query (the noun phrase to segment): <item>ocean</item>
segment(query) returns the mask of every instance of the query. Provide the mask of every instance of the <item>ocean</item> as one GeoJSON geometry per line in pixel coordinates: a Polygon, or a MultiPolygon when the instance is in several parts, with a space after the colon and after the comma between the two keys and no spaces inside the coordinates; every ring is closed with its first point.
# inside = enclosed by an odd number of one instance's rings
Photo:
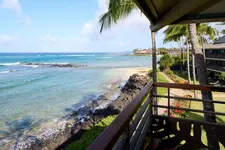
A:
{"type": "Polygon", "coordinates": [[[151,57],[146,57],[126,56],[119,53],[53,53],[34,53],[30,54],[26,53],[14,54],[0,54],[0,140],[26,126],[59,118],[69,113],[68,111],[76,109],[86,104],[94,98],[110,89],[109,85],[111,81],[120,78],[121,82],[125,82],[127,79],[122,78],[123,73],[118,73],[115,69],[122,68],[147,67],[151,66],[151,57]],[[85,65],[76,68],[74,67],[51,67],[52,64],[57,64],[61,65],[66,64],[70,64],[85,65]]]}

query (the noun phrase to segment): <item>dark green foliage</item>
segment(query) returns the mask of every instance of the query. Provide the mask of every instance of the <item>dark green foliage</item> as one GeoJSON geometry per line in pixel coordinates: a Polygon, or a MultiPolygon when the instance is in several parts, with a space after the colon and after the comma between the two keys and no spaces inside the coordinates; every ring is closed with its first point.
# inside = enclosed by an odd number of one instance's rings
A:
{"type": "Polygon", "coordinates": [[[137,48],[133,50],[134,55],[138,50],[137,48]]]}
{"type": "Polygon", "coordinates": [[[136,4],[132,1],[134,0],[109,0],[108,7],[108,8],[107,12],[106,12],[100,16],[99,22],[101,26],[100,31],[101,32],[105,29],[110,28],[112,24],[116,24],[119,20],[121,20],[125,18],[130,15],[132,11],[138,8],[136,4]]]}
{"type": "MultiPolygon", "coordinates": [[[[151,78],[153,76],[152,71],[152,70],[151,68],[148,72],[148,74],[151,78]]],[[[161,71],[157,68],[156,71],[157,72],[161,71]]]]}
{"type": "Polygon", "coordinates": [[[172,71],[173,70],[184,70],[182,69],[187,68],[187,60],[185,55],[184,58],[185,58],[184,61],[181,57],[181,55],[177,56],[173,56],[174,60],[174,64],[170,67],[172,71]]]}
{"type": "Polygon", "coordinates": [[[168,53],[166,48],[158,48],[158,50],[161,55],[165,55],[168,54],[168,53]]]}
{"type": "MultiPolygon", "coordinates": [[[[164,32],[165,36],[164,41],[164,43],[173,42],[181,42],[184,37],[189,41],[190,40],[188,26],[187,24],[177,24],[175,25],[169,25],[164,32]]],[[[209,40],[213,40],[218,34],[218,30],[212,27],[207,23],[198,23],[197,25],[197,29],[198,39],[200,44],[207,43],[208,43],[209,40]]]]}
{"type": "Polygon", "coordinates": [[[83,150],[87,149],[87,148],[100,134],[106,127],[110,125],[112,121],[117,117],[115,116],[110,116],[106,118],[101,121],[95,125],[90,128],[92,129],[87,130],[81,137],[78,141],[74,141],[76,142],[70,144],[67,149],[68,150],[83,150]]]}
{"type": "Polygon", "coordinates": [[[225,72],[221,73],[216,74],[217,78],[220,80],[221,80],[225,81],[225,72]]]}
{"type": "Polygon", "coordinates": [[[159,64],[160,64],[160,69],[164,71],[167,70],[171,69],[170,68],[174,63],[175,62],[173,57],[172,56],[167,54],[168,55],[163,55],[165,56],[161,57],[159,64]]]}

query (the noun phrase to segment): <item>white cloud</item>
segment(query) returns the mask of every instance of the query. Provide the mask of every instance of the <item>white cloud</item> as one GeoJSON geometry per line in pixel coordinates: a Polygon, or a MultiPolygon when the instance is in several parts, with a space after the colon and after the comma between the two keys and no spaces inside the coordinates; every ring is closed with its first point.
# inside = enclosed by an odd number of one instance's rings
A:
{"type": "Polygon", "coordinates": [[[118,43],[120,44],[118,45],[123,47],[128,45],[128,42],[121,41],[118,43]]]}
{"type": "Polygon", "coordinates": [[[47,34],[39,38],[41,40],[39,41],[50,43],[55,43],[59,40],[58,39],[50,34],[47,34]]]}
{"type": "Polygon", "coordinates": [[[21,23],[30,24],[31,20],[31,18],[29,16],[25,15],[24,15],[22,10],[21,5],[18,0],[3,0],[2,5],[1,3],[1,7],[6,9],[10,9],[16,13],[16,14],[19,19],[20,20],[16,22],[18,23],[21,23]]]}
{"type": "Polygon", "coordinates": [[[19,4],[18,0],[3,0],[3,2],[1,6],[3,7],[1,8],[5,8],[10,9],[17,13],[19,15],[22,11],[20,3],[19,4]]]}
{"type": "Polygon", "coordinates": [[[12,36],[6,35],[0,35],[0,44],[6,45],[11,43],[16,40],[16,38],[12,36]]]}
{"type": "Polygon", "coordinates": [[[21,23],[30,24],[31,22],[31,18],[28,16],[27,16],[23,18],[19,18],[21,19],[17,21],[17,23],[21,23]]]}

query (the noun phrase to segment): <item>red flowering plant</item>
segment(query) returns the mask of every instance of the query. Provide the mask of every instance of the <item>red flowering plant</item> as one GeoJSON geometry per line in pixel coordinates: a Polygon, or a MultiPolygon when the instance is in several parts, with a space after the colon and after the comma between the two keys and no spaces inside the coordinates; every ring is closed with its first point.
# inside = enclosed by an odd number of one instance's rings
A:
{"type": "Polygon", "coordinates": [[[184,83],[185,84],[190,84],[186,79],[184,83]]]}
{"type": "MultiPolygon", "coordinates": [[[[174,107],[174,109],[171,109],[170,114],[169,113],[170,117],[185,118],[186,118],[187,114],[187,111],[181,110],[181,108],[190,108],[191,106],[191,101],[187,100],[173,100],[173,103],[170,105],[174,107]]],[[[168,109],[164,110],[162,115],[164,116],[168,116],[168,110],[166,110],[168,109]]],[[[192,96],[190,95],[184,95],[185,98],[192,98],[192,96]]]]}
{"type": "MultiPolygon", "coordinates": [[[[165,110],[162,115],[164,116],[168,116],[168,110],[165,110]]],[[[174,116],[173,112],[170,112],[170,117],[174,117],[174,116]]]]}
{"type": "Polygon", "coordinates": [[[181,118],[185,118],[186,116],[186,111],[181,110],[180,108],[183,108],[187,105],[181,101],[174,101],[172,105],[174,107],[178,109],[173,109],[172,111],[175,117],[181,118]]]}

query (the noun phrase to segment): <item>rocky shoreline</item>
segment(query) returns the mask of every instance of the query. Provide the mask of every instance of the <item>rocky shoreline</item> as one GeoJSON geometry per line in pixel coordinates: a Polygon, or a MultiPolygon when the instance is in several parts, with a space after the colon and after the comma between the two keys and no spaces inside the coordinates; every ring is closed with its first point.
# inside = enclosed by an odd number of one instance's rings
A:
{"type": "MultiPolygon", "coordinates": [[[[128,103],[132,101],[133,99],[139,92],[148,82],[148,78],[142,75],[134,74],[129,79],[125,85],[121,89],[120,94],[116,100],[113,101],[109,98],[112,97],[112,92],[108,92],[104,94],[99,96],[98,98],[87,105],[81,108],[69,115],[64,117],[59,121],[47,124],[43,126],[36,132],[28,131],[30,132],[25,132],[23,137],[19,138],[12,143],[6,143],[2,145],[2,149],[8,149],[39,150],[43,150],[62,149],[67,146],[67,141],[73,137],[79,137],[81,132],[89,129],[93,125],[97,123],[104,118],[110,115],[118,114],[126,107],[128,103]]],[[[115,84],[113,90],[117,90],[121,88],[117,85],[119,84],[115,84]]]]}
{"type": "Polygon", "coordinates": [[[24,63],[24,65],[29,66],[36,66],[51,67],[56,67],[71,68],[76,68],[83,67],[87,67],[87,65],[78,64],[66,63],[24,63]]]}

